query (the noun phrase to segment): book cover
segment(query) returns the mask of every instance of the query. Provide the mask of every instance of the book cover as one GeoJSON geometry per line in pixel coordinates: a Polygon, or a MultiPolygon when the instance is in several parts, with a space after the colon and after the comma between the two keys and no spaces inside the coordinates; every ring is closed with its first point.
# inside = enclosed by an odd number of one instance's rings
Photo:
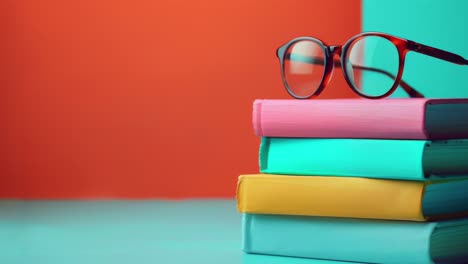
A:
{"type": "Polygon", "coordinates": [[[273,138],[263,137],[260,147],[259,156],[260,169],[261,173],[275,174],[348,176],[393,179],[414,180],[424,181],[429,178],[448,178],[468,175],[468,140],[438,140],[434,141],[422,140],[394,140],[372,139],[329,139],[307,138],[273,138]]]}
{"type": "Polygon", "coordinates": [[[238,182],[237,195],[238,210],[242,213],[313,216],[377,219],[423,221],[468,215],[468,191],[468,179],[456,180],[422,181],[385,180],[378,179],[349,177],[294,176],[288,175],[253,174],[251,175],[241,175],[238,182]]]}
{"type": "Polygon", "coordinates": [[[352,263],[356,264],[356,262],[335,261],[329,260],[312,259],[304,258],[293,257],[277,256],[272,255],[256,254],[244,253],[242,256],[242,264],[338,264],[342,263],[347,264],[352,264],[352,263]]]}
{"type": "Polygon", "coordinates": [[[243,214],[243,248],[245,252],[251,253],[331,260],[371,263],[416,263],[420,264],[431,263],[465,263],[468,258],[468,219],[461,219],[438,222],[419,222],[375,220],[295,216],[243,214]]]}
{"type": "Polygon", "coordinates": [[[308,100],[286,99],[271,99],[255,100],[253,106],[253,124],[256,135],[267,137],[302,137],[325,138],[371,138],[404,139],[441,139],[468,138],[468,99],[418,99],[412,98],[372,100],[358,98],[354,99],[322,99],[308,100]]]}

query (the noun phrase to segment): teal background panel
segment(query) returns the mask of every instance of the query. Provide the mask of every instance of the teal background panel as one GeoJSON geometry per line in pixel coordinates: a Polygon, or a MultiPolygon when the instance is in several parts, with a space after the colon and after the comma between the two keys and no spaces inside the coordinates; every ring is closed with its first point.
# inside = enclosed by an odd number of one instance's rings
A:
{"type": "MultiPolygon", "coordinates": [[[[468,20],[467,16],[468,6],[468,1],[460,0],[441,1],[431,0],[387,0],[381,1],[363,0],[363,7],[362,23],[363,31],[378,31],[387,33],[458,54],[468,59],[468,36],[467,32],[468,20]]],[[[468,66],[457,65],[415,52],[409,52],[406,57],[403,79],[427,97],[434,98],[453,98],[468,97],[468,66]]],[[[407,97],[403,90],[399,89],[392,97],[407,97]]]]}

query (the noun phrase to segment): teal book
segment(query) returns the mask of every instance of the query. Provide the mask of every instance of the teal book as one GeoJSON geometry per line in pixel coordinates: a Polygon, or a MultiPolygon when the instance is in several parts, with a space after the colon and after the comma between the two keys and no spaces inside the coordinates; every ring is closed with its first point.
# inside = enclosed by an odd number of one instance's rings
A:
{"type": "Polygon", "coordinates": [[[468,175],[468,140],[407,140],[373,139],[335,139],[305,138],[285,138],[263,137],[260,147],[259,156],[260,169],[261,173],[277,174],[336,176],[349,176],[423,181],[432,178],[440,179],[441,178],[460,177],[468,175]]]}
{"type": "Polygon", "coordinates": [[[354,219],[348,218],[335,218],[249,214],[243,214],[243,250],[248,253],[307,258],[315,259],[372,263],[416,263],[420,264],[431,263],[465,263],[468,258],[468,219],[461,219],[437,222],[422,222],[354,219]]]}
{"type": "Polygon", "coordinates": [[[356,262],[349,262],[339,261],[325,260],[315,259],[303,258],[291,257],[277,256],[258,254],[254,254],[244,253],[242,256],[242,264],[338,264],[342,263],[347,264],[356,264],[356,262]]]}

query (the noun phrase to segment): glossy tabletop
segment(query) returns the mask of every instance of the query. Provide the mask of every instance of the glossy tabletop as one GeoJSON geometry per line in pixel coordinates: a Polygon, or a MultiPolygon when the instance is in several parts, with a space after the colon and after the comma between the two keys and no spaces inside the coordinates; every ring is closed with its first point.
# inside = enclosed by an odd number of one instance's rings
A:
{"type": "Polygon", "coordinates": [[[241,215],[237,212],[235,200],[192,200],[170,201],[155,200],[109,201],[32,201],[2,200],[0,204],[0,263],[46,263],[50,264],[67,263],[110,263],[114,264],[127,263],[242,263],[246,264],[269,263],[334,263],[336,262],[246,254],[241,251],[241,215]]]}

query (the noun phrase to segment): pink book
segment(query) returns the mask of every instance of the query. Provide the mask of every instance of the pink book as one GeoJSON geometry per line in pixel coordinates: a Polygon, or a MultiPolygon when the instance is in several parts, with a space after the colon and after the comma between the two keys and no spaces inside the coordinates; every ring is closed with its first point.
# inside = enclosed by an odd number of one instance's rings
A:
{"type": "Polygon", "coordinates": [[[253,107],[253,124],[256,135],[267,137],[297,137],[320,138],[374,138],[397,139],[443,139],[468,138],[468,98],[458,99],[416,99],[412,98],[398,99],[386,99],[372,100],[360,99],[316,99],[308,100],[286,99],[282,100],[274,99],[255,100],[253,107]]]}

